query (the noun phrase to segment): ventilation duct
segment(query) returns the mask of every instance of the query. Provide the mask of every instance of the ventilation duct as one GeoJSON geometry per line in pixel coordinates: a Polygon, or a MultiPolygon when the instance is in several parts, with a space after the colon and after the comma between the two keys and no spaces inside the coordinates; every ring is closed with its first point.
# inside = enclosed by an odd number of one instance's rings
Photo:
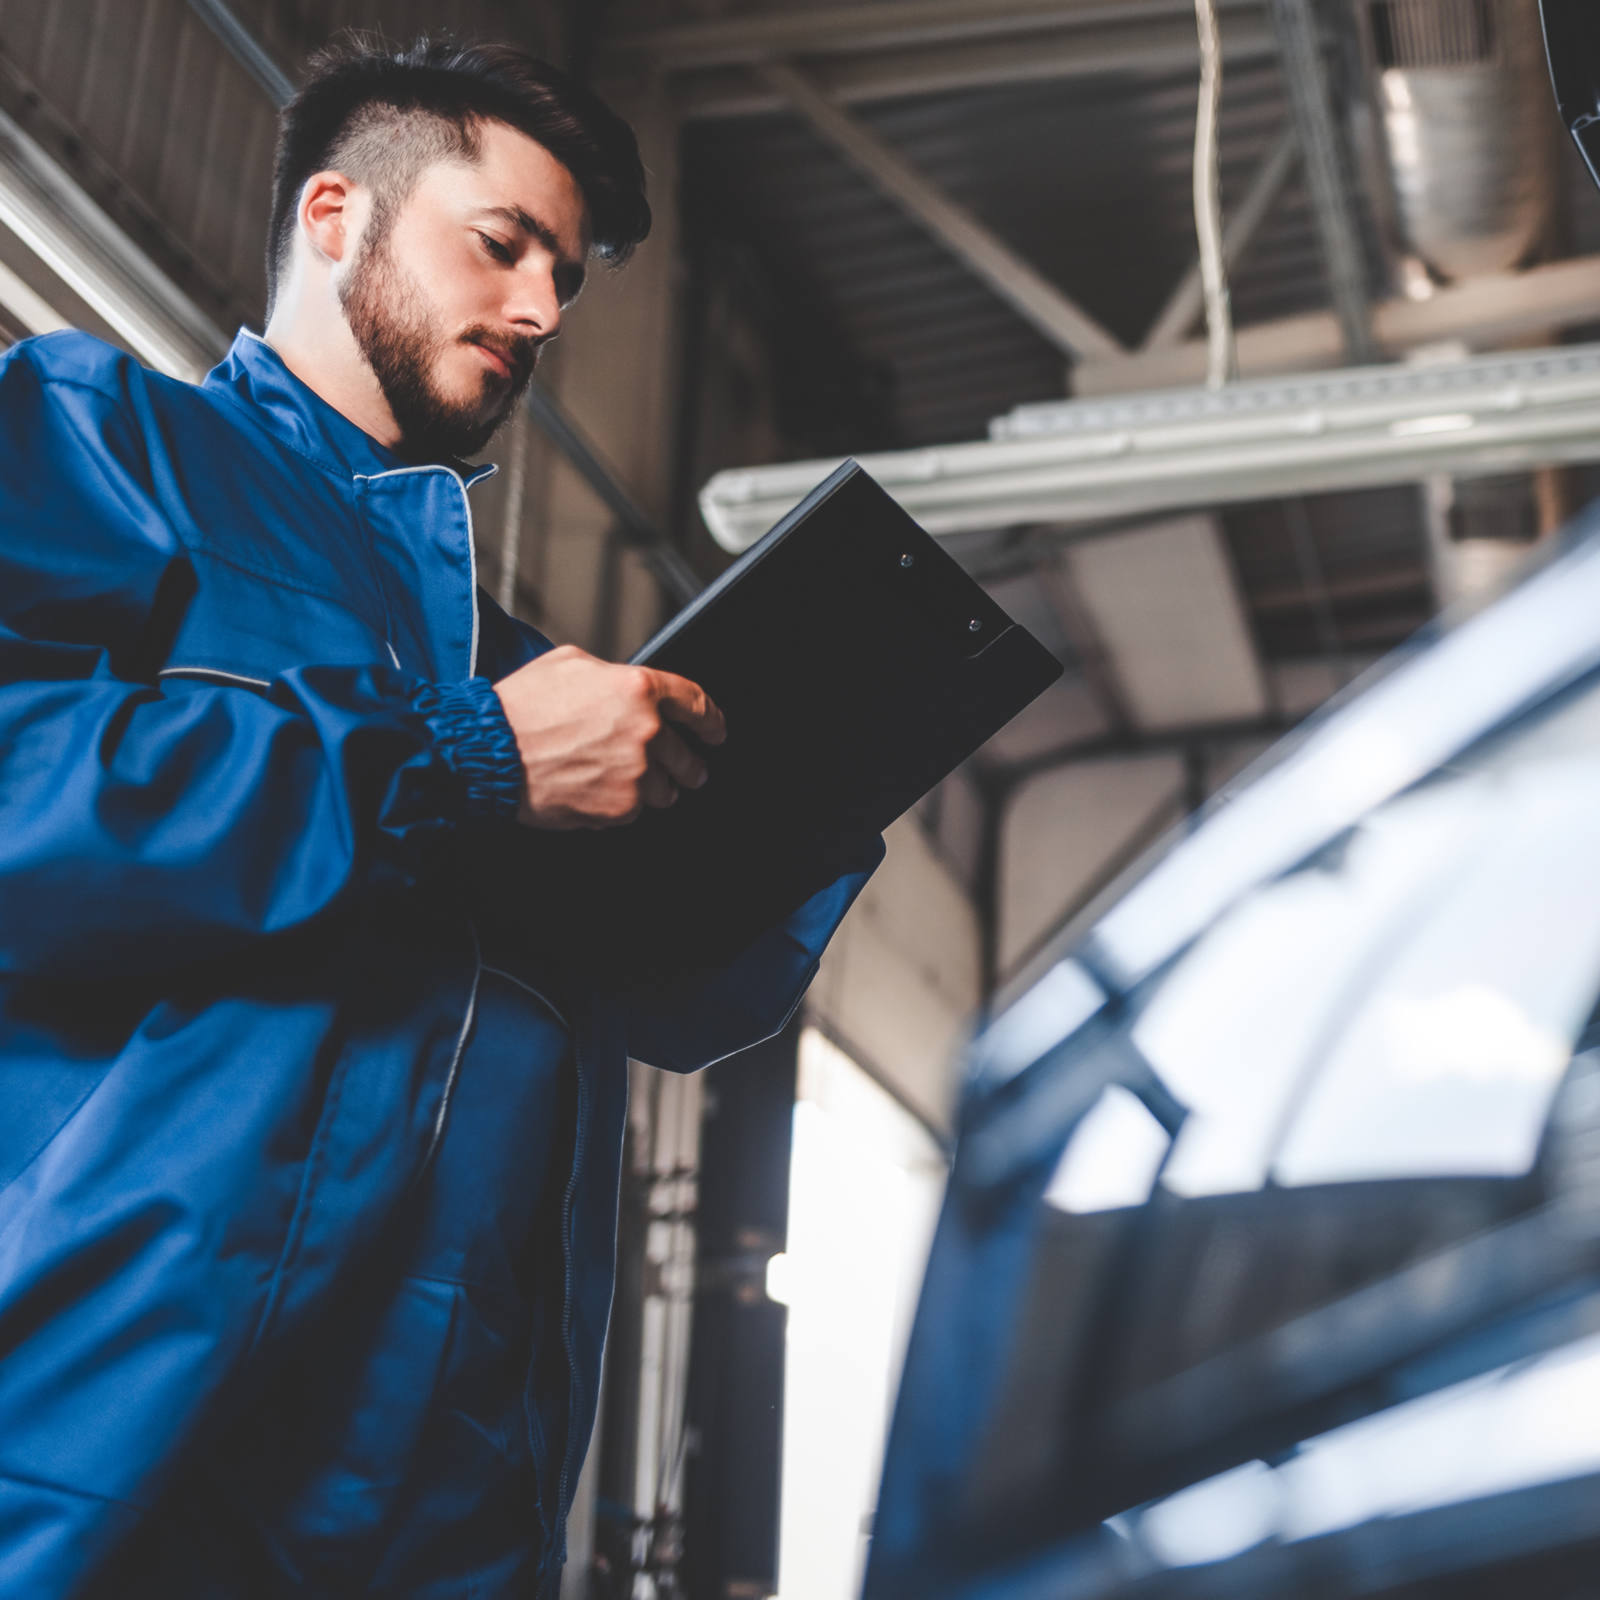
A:
{"type": "Polygon", "coordinates": [[[1362,0],[1370,65],[1375,73],[1387,158],[1404,246],[1444,279],[1458,279],[1511,270],[1537,256],[1549,233],[1557,198],[1559,169],[1537,0],[1362,0]]]}
{"type": "Polygon", "coordinates": [[[1374,49],[1380,71],[1474,66],[1493,63],[1496,58],[1496,15],[1492,0],[1373,0],[1370,12],[1374,49]]]}

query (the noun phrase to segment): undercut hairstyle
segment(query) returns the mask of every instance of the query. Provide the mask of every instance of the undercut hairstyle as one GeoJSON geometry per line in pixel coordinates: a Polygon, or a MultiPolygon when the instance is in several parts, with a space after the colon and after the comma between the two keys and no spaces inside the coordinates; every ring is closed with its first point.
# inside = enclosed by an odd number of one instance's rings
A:
{"type": "Polygon", "coordinates": [[[335,169],[373,192],[375,238],[381,238],[425,169],[442,160],[475,162],[481,154],[480,130],[485,122],[500,122],[538,142],[571,173],[586,201],[594,254],[620,265],[649,232],[651,217],[643,168],[633,130],[593,93],[551,65],[508,45],[461,44],[423,39],[398,54],[355,39],[329,46],[313,57],[303,87],[281,114],[266,262],[270,304],[290,257],[300,196],[307,180],[317,172],[335,169]]]}

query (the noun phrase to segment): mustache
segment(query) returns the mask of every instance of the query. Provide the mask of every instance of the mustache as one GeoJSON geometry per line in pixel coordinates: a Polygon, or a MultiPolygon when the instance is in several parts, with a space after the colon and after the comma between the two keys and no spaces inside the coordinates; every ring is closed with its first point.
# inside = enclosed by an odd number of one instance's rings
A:
{"type": "Polygon", "coordinates": [[[514,384],[520,387],[530,378],[534,370],[544,341],[533,336],[507,335],[498,333],[485,326],[477,326],[466,330],[460,337],[460,341],[480,345],[498,355],[510,367],[514,384]]]}

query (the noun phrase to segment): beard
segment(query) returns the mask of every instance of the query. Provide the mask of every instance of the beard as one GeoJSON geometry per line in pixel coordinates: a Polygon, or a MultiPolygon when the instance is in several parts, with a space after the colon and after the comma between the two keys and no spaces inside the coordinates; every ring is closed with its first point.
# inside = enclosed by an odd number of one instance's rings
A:
{"type": "Polygon", "coordinates": [[[380,228],[363,242],[359,257],[339,290],[340,302],[360,350],[371,367],[400,430],[399,454],[417,464],[472,457],[481,451],[508,418],[533,375],[540,341],[522,336],[497,334],[485,325],[475,325],[454,336],[437,332],[440,320],[421,283],[392,257],[387,229],[380,228]],[[485,370],[479,395],[459,400],[442,393],[434,378],[439,356],[454,343],[479,343],[507,360],[513,373],[509,387],[485,370]]]}

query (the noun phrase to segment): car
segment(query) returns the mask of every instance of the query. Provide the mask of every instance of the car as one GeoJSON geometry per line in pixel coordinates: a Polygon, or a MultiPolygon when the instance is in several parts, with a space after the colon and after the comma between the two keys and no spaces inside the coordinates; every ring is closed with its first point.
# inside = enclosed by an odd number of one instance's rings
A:
{"type": "Polygon", "coordinates": [[[1203,1597],[1511,1595],[1534,1600],[1600,1592],[1600,774],[1600,506],[1583,515],[1513,591],[1473,616],[1445,617],[1304,726],[1176,837],[972,1043],[955,1161],[906,1358],[874,1527],[865,1600],[1176,1600],[1203,1597]]]}

